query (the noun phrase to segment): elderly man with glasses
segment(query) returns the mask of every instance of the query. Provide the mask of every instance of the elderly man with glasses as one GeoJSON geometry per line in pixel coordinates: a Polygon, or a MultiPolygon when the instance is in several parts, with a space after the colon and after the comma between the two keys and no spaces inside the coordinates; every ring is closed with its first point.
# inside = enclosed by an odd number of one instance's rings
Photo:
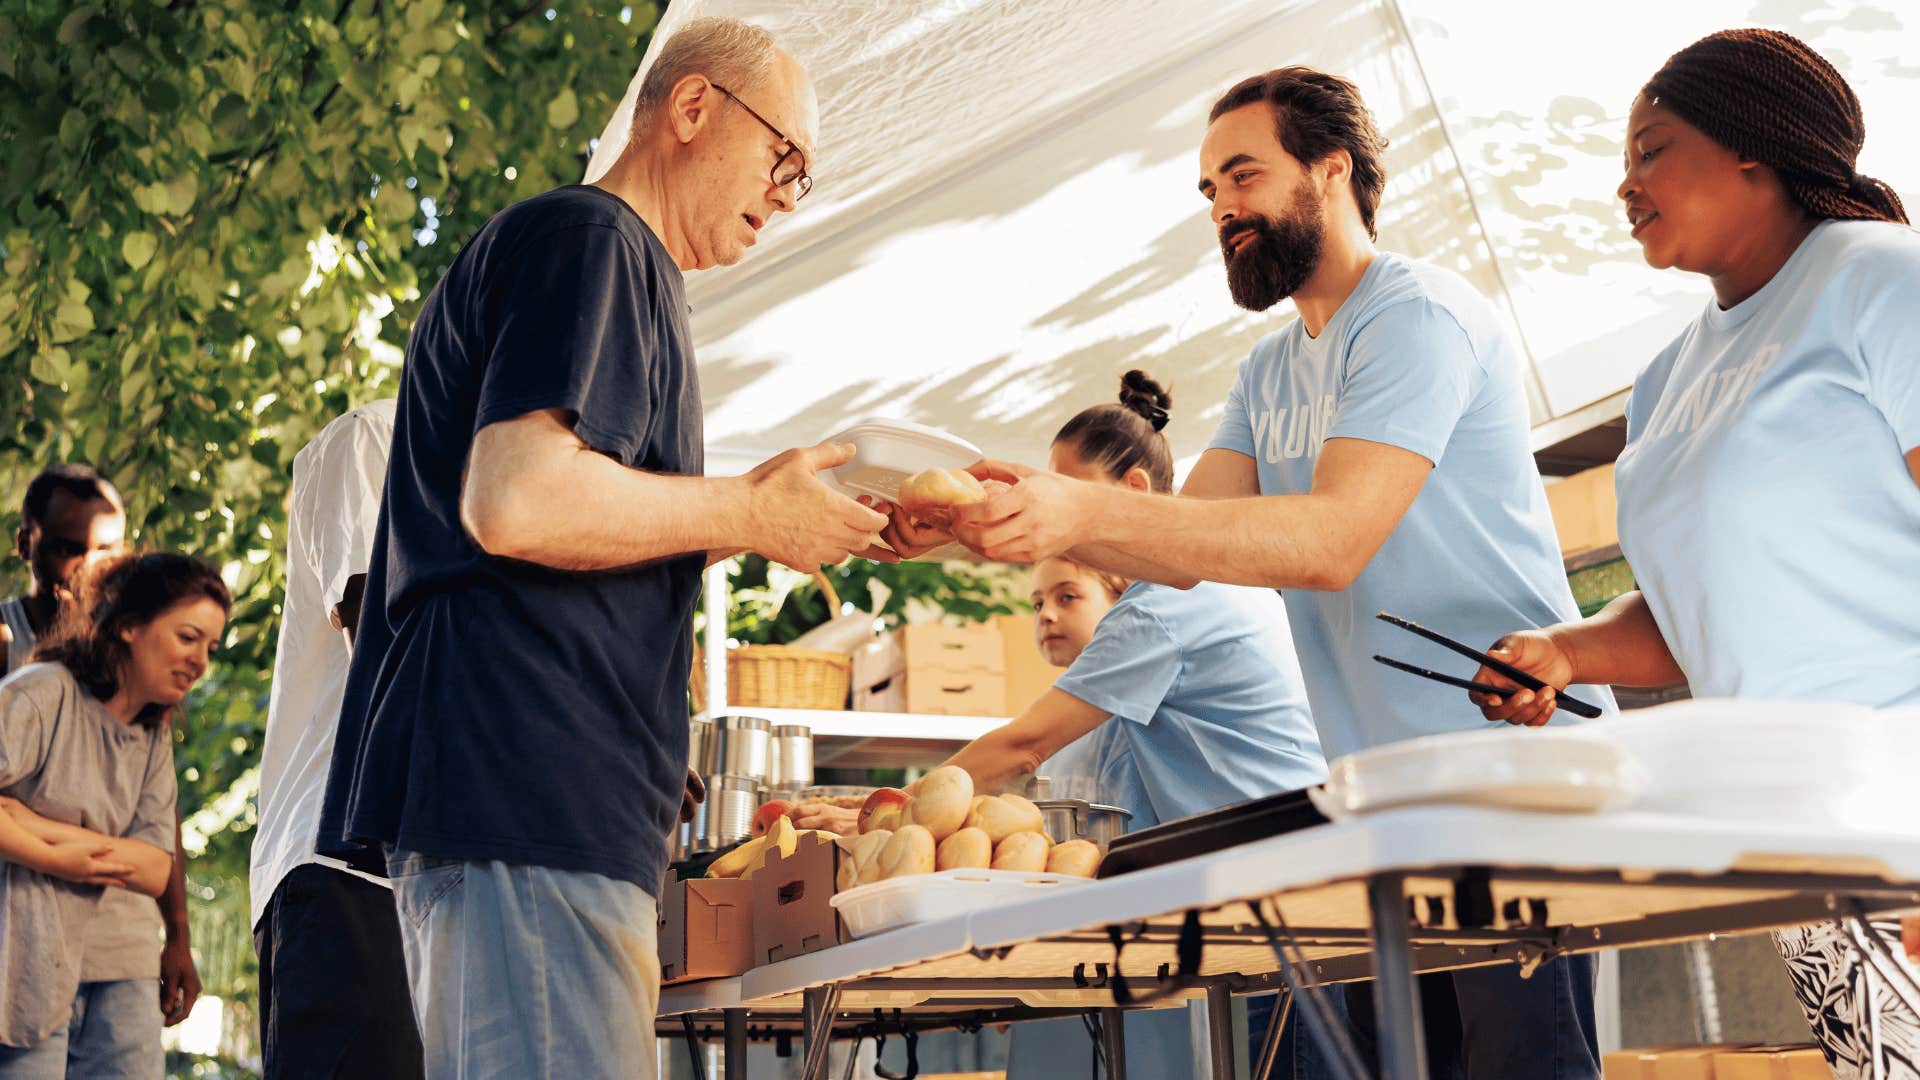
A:
{"type": "Polygon", "coordinates": [[[596,183],[551,191],[497,213],[467,244],[425,304],[409,341],[386,480],[320,828],[320,850],[390,875],[429,1077],[654,1076],[652,1027],[660,980],[654,919],[669,830],[700,795],[688,771],[686,692],[693,612],[704,566],[744,549],[805,569],[864,553],[886,517],[828,488],[815,474],[849,460],[852,448],[824,445],[786,452],[742,477],[704,477],[701,402],[681,273],[739,261],[764,227],[808,192],[817,106],[805,71],[762,30],[732,20],[696,19],[672,36],[641,83],[629,145],[596,183]]]}

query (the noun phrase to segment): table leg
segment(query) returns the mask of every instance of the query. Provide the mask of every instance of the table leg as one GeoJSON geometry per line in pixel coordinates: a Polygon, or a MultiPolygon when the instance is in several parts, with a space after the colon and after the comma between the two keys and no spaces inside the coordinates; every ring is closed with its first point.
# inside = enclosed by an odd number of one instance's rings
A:
{"type": "Polygon", "coordinates": [[[1250,1076],[1251,1080],[1270,1080],[1277,1063],[1279,1046],[1289,1021],[1292,1004],[1292,991],[1283,990],[1278,993],[1273,1013],[1262,1041],[1259,1059],[1253,1064],[1250,1076]]]}
{"type": "Polygon", "coordinates": [[[840,988],[836,983],[825,986],[808,988],[803,993],[803,1067],[801,1080],[823,1080],[827,1072],[834,1020],[841,996],[840,988]]]}
{"type": "Polygon", "coordinates": [[[724,1013],[724,1080],[748,1080],[748,1056],[747,1013],[745,1009],[726,1009],[724,1013]]]}
{"type": "Polygon", "coordinates": [[[1233,1035],[1231,992],[1225,985],[1216,983],[1208,985],[1206,1001],[1207,1026],[1211,1056],[1212,1080],[1234,1080],[1236,1056],[1233,1035]]]}
{"type": "Polygon", "coordinates": [[[1102,1024],[1104,1055],[1108,1066],[1107,1080],[1126,1080],[1124,1021],[1125,1010],[1117,1008],[1105,1008],[1100,1010],[1102,1024]]]}
{"type": "Polygon", "coordinates": [[[1417,979],[1414,969],[1403,875],[1391,874],[1370,878],[1367,885],[1373,940],[1373,994],[1379,1034],[1379,1069],[1382,1080],[1423,1080],[1427,1075],[1427,1060],[1417,979]]]}

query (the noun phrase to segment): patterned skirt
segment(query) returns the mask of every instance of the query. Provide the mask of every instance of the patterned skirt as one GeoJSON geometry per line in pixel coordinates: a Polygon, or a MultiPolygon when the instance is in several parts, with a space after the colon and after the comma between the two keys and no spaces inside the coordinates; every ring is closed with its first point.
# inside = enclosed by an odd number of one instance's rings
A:
{"type": "Polygon", "coordinates": [[[1920,966],[1905,959],[1898,919],[1870,922],[1875,942],[1855,923],[1821,923],[1774,932],[1775,945],[1786,963],[1796,995],[1837,1080],[1920,1080],[1920,966]]]}

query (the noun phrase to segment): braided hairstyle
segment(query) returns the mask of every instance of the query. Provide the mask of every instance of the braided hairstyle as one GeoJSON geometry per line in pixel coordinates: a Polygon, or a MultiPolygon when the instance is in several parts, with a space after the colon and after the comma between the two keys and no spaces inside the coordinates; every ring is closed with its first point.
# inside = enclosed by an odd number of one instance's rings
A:
{"type": "Polygon", "coordinates": [[[1135,467],[1146,470],[1155,493],[1170,493],[1173,483],[1173,457],[1169,443],[1160,430],[1167,424],[1172,401],[1171,392],[1142,370],[1129,370],[1122,378],[1118,404],[1093,405],[1073,417],[1056,435],[1053,443],[1073,445],[1085,460],[1099,465],[1111,478],[1120,479],[1135,467]]]}
{"type": "Polygon", "coordinates": [[[1856,173],[1854,166],[1866,135],[1859,99],[1836,69],[1803,41],[1786,33],[1762,29],[1736,29],[1712,34],[1675,53],[1640,92],[1647,101],[1667,108],[1723,146],[1776,172],[1793,201],[1817,219],[1909,221],[1898,194],[1885,182],[1856,173]]]}

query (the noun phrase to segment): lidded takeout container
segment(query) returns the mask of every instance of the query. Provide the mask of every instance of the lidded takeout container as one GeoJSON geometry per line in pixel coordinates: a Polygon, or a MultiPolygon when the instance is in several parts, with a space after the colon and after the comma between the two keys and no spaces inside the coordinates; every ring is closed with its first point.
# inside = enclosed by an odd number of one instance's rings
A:
{"type": "Polygon", "coordinates": [[[963,469],[983,459],[981,450],[968,441],[938,429],[909,421],[883,418],[867,418],[828,438],[829,443],[852,443],[857,449],[852,461],[822,474],[822,479],[850,496],[869,495],[892,502],[897,499],[901,481],[928,468],[963,469]]]}

